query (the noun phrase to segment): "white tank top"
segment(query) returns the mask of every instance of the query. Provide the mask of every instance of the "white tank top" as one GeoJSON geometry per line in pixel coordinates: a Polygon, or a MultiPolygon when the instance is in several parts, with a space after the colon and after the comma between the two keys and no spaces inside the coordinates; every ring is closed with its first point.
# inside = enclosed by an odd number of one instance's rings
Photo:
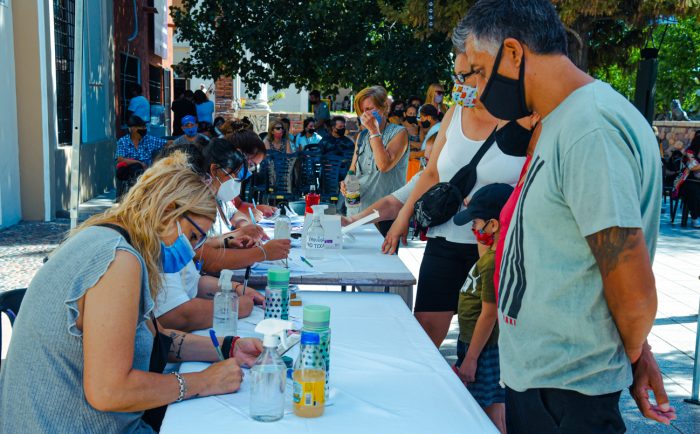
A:
{"type": "MultiPolygon", "coordinates": [[[[447,182],[463,167],[469,163],[485,140],[476,141],[467,137],[462,130],[462,110],[469,110],[462,107],[456,107],[446,133],[446,142],[439,155],[437,165],[440,182],[447,182]]],[[[525,157],[513,157],[503,154],[495,142],[482,158],[477,167],[477,179],[474,187],[467,197],[470,197],[483,186],[495,183],[505,183],[513,186],[517,183],[518,177],[525,161],[525,157]]],[[[428,238],[443,237],[450,242],[475,244],[476,240],[471,230],[471,222],[463,226],[456,226],[451,219],[441,225],[428,229],[428,238]]],[[[460,211],[464,209],[462,204],[460,211]]]]}

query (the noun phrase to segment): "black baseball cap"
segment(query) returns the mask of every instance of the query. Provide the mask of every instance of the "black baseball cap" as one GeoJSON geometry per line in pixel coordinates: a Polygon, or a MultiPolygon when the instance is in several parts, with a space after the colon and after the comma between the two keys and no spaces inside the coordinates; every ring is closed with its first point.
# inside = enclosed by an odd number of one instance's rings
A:
{"type": "Polygon", "coordinates": [[[454,216],[453,220],[456,225],[462,226],[472,221],[477,218],[485,220],[498,219],[501,210],[514,190],[512,186],[502,183],[496,183],[487,185],[481,188],[474,194],[469,202],[467,209],[459,212],[454,216]]]}

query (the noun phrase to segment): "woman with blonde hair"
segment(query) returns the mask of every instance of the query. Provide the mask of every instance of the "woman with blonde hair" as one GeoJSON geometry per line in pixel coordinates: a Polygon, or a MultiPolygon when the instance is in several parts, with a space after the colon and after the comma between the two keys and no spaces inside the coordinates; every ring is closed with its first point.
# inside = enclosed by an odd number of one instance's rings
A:
{"type": "Polygon", "coordinates": [[[426,96],[425,104],[430,104],[434,106],[438,111],[439,120],[442,120],[442,118],[449,108],[446,104],[443,103],[444,95],[444,89],[442,85],[438,83],[434,83],[429,86],[426,96]]]}
{"type": "MultiPolygon", "coordinates": [[[[355,98],[354,108],[359,120],[364,127],[358,136],[355,146],[355,151],[350,169],[356,172],[359,178],[361,197],[361,206],[358,212],[405,184],[408,161],[408,136],[404,127],[388,122],[389,106],[387,91],[382,86],[373,86],[364,89],[357,94],[355,98]]],[[[385,221],[377,225],[383,237],[390,227],[393,221],[385,221]]],[[[345,195],[345,184],[341,181],[341,192],[345,195]]]]}
{"type": "MultiPolygon", "coordinates": [[[[183,153],[177,153],[156,163],[142,175],[121,204],[100,215],[94,216],[74,230],[37,273],[28,288],[14,326],[12,340],[0,376],[0,432],[154,432],[142,417],[145,410],[154,409],[188,398],[235,392],[242,382],[241,364],[251,364],[262,348],[257,339],[224,338],[222,344],[228,358],[196,373],[180,374],[162,374],[165,363],[192,360],[215,362],[218,358],[209,338],[163,329],[153,319],[154,300],[162,285],[160,272],[176,272],[193,259],[194,250],[206,240],[206,233],[215,217],[216,202],[207,184],[191,169],[183,153]]],[[[150,419],[156,428],[160,422],[150,419]]]]}
{"type": "Polygon", "coordinates": [[[280,152],[292,153],[291,144],[288,138],[288,133],[283,122],[277,120],[269,123],[267,135],[264,140],[265,147],[269,150],[272,150],[280,152]]]}

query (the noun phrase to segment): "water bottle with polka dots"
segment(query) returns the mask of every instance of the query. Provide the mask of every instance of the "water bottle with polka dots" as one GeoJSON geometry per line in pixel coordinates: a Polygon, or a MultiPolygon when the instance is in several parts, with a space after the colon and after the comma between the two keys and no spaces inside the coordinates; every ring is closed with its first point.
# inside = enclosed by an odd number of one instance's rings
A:
{"type": "Polygon", "coordinates": [[[330,309],[328,306],[316,305],[309,305],[304,307],[303,312],[303,325],[302,332],[311,332],[319,335],[319,352],[315,360],[304,361],[305,365],[311,369],[322,363],[325,367],[326,382],[325,383],[325,395],[326,401],[328,401],[329,389],[330,367],[331,334],[330,323],[330,309]]]}

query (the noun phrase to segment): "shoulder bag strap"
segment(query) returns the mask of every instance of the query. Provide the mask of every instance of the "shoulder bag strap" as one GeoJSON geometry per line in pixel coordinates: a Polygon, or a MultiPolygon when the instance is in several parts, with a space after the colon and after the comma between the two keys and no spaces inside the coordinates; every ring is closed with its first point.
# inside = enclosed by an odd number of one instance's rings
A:
{"type": "Polygon", "coordinates": [[[486,153],[495,142],[495,134],[496,128],[481,146],[477,152],[472,158],[470,162],[462,168],[450,179],[449,183],[460,189],[463,195],[467,195],[476,182],[476,177],[470,176],[476,169],[480,161],[486,153]]]}

